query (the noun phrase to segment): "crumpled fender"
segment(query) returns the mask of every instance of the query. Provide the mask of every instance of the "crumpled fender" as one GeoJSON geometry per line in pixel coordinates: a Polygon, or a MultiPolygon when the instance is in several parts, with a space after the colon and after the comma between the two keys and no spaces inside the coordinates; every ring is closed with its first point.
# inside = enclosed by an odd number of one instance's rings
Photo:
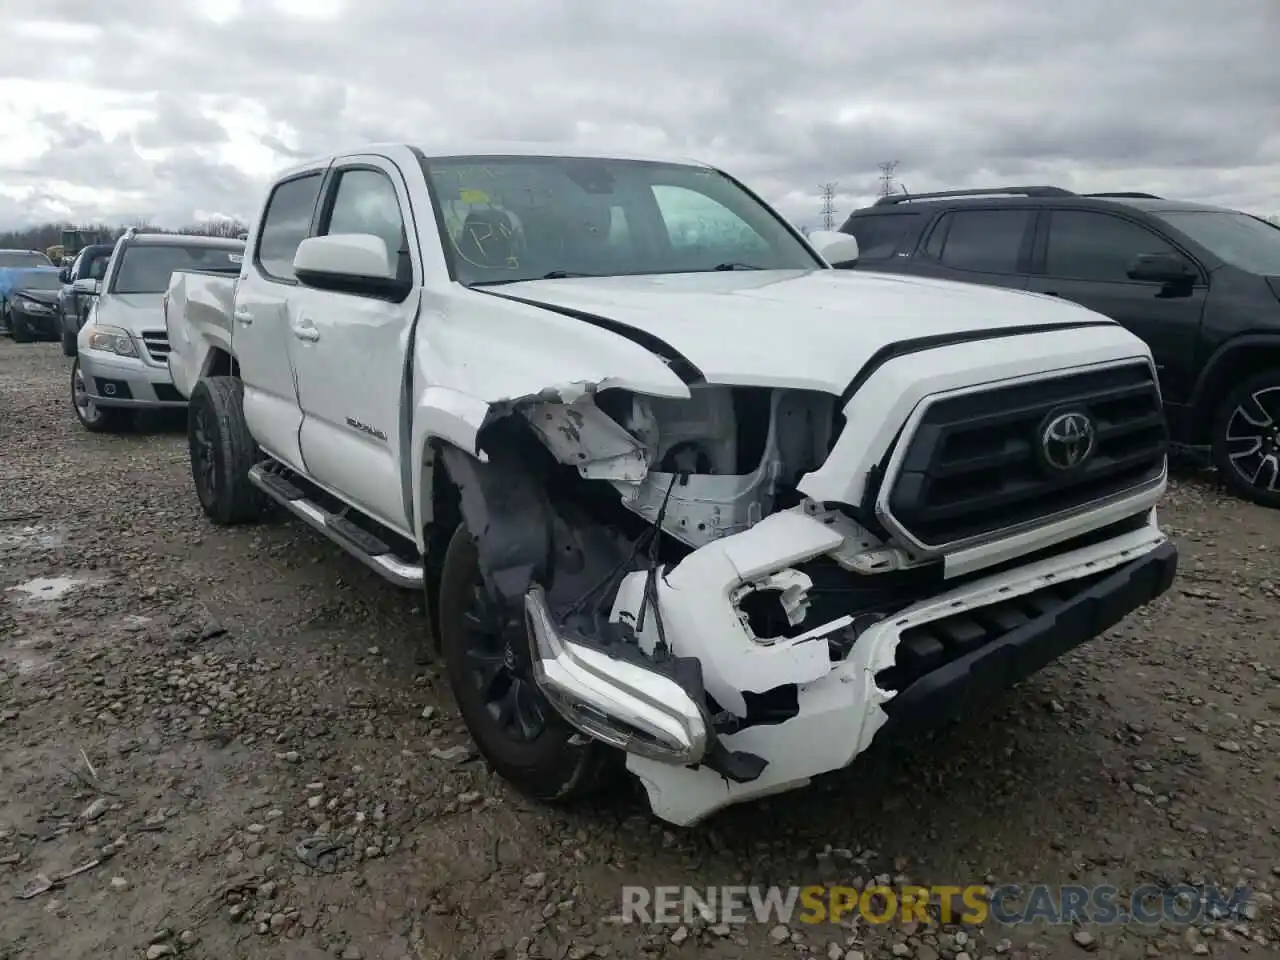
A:
{"type": "MultiPolygon", "coordinates": [[[[426,464],[428,443],[439,439],[483,460],[488,459],[477,447],[477,436],[486,423],[524,400],[571,400],[585,393],[622,388],[651,396],[688,399],[690,388],[663,358],[632,340],[586,321],[497,296],[490,297],[462,290],[436,310],[426,303],[413,332],[410,408],[410,465],[426,464]]],[[[420,550],[425,548],[421,534],[430,517],[429,469],[412,469],[413,528],[420,550]]]]}

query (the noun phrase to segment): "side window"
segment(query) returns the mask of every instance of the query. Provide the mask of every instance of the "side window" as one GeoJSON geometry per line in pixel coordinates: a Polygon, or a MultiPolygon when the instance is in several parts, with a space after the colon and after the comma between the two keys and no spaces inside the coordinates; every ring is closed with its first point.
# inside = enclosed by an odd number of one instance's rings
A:
{"type": "Polygon", "coordinates": [[[344,170],[339,175],[333,202],[323,234],[371,234],[380,238],[385,242],[389,254],[397,259],[397,270],[401,279],[412,279],[412,265],[409,255],[406,231],[398,198],[392,181],[383,172],[364,168],[344,170]]]}
{"type": "Polygon", "coordinates": [[[954,269],[993,273],[1017,273],[1021,248],[1033,211],[1016,209],[978,210],[954,211],[943,216],[932,232],[925,250],[943,264],[954,269]]]}
{"type": "Polygon", "coordinates": [[[1047,275],[1058,278],[1111,282],[1130,282],[1127,273],[1135,258],[1141,254],[1177,253],[1168,243],[1144,227],[1119,217],[1096,212],[1056,210],[1051,214],[1047,241],[1045,271],[1047,275]]]}
{"type": "Polygon", "coordinates": [[[72,281],[74,281],[82,276],[82,272],[87,256],[85,253],[80,253],[73,261],[70,268],[69,273],[72,281]]]}
{"type": "Polygon", "coordinates": [[[910,230],[916,226],[920,217],[920,213],[896,213],[863,215],[851,218],[845,226],[844,232],[852,234],[857,241],[860,261],[889,259],[896,253],[910,230]]]}
{"type": "Polygon", "coordinates": [[[682,187],[656,185],[651,188],[671,244],[676,248],[698,248],[715,252],[716,256],[729,260],[769,251],[768,245],[751,226],[731,210],[704,194],[682,187]]]}
{"type": "Polygon", "coordinates": [[[292,262],[298,247],[308,234],[321,183],[321,174],[317,172],[281,183],[273,191],[266,208],[258,239],[256,257],[261,268],[269,277],[291,281],[294,277],[292,262]]]}
{"type": "Polygon", "coordinates": [[[104,278],[110,255],[107,253],[103,253],[97,255],[89,261],[85,275],[95,280],[101,280],[104,278]]]}

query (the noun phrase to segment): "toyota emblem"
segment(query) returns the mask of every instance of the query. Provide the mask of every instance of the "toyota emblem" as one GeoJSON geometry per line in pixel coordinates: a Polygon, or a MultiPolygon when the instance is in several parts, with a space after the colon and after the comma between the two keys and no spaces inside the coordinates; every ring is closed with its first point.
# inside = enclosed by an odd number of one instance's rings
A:
{"type": "Polygon", "coordinates": [[[1094,451],[1096,434],[1093,422],[1087,414],[1081,411],[1068,411],[1052,417],[1044,425],[1040,438],[1041,455],[1048,466],[1057,471],[1068,471],[1079,467],[1087,461],[1094,451]]]}

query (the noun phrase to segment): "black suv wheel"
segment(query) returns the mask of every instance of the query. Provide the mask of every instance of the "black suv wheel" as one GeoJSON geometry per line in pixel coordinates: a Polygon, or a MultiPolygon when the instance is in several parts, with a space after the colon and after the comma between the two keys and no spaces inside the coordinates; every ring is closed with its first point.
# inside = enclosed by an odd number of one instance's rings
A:
{"type": "Polygon", "coordinates": [[[1217,409],[1212,428],[1213,458],[1222,480],[1229,490],[1242,498],[1270,508],[1280,508],[1280,368],[1262,372],[1249,377],[1229,392],[1217,409]]]}

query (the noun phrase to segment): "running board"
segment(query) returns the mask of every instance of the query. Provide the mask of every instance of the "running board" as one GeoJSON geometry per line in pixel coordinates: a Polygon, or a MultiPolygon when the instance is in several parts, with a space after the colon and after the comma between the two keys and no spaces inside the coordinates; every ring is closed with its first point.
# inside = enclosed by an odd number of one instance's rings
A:
{"type": "Polygon", "coordinates": [[[334,514],[307,498],[306,493],[286,477],[267,470],[261,463],[250,468],[248,475],[250,481],[274,501],[298,517],[393,584],[406,589],[422,589],[424,582],[422,565],[407,562],[395,556],[390,547],[379,538],[346,519],[334,514]]]}

